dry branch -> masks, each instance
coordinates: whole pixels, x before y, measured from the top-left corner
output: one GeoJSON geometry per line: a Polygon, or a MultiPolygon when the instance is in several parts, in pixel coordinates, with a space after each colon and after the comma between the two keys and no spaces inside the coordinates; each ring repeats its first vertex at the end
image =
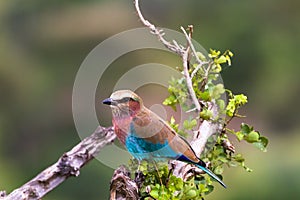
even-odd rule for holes
{"type": "Polygon", "coordinates": [[[16,189],[6,196],[2,194],[1,200],[36,200],[40,199],[50,191],[52,190],[68,178],[72,176],[78,176],[80,173],[80,169],[97,155],[102,148],[107,144],[111,144],[116,137],[112,127],[107,128],[99,126],[92,135],[86,138],[81,142],[75,146],[72,150],[63,154],[56,163],[46,169],[39,174],[34,178],[22,186],[20,188],[16,189]]]}
{"type": "MultiPolygon", "coordinates": [[[[188,90],[197,111],[200,112],[201,108],[200,104],[196,97],[195,93],[193,89],[192,83],[188,70],[189,60],[188,60],[190,48],[192,49],[192,52],[196,55],[194,55],[197,59],[199,65],[202,64],[202,63],[198,57],[197,57],[195,49],[189,37],[187,37],[188,44],[189,44],[187,48],[183,48],[185,47],[178,45],[177,41],[173,41],[173,44],[169,42],[164,38],[164,34],[163,30],[159,30],[156,26],[145,19],[141,12],[139,4],[139,0],[135,0],[134,2],[136,11],[141,21],[144,25],[150,29],[151,33],[152,33],[158,37],[159,41],[161,41],[163,45],[171,51],[177,54],[181,57],[183,64],[184,70],[184,74],[186,78],[188,90]]],[[[183,27],[182,29],[185,35],[187,35],[183,27]]]]}
{"type": "Polygon", "coordinates": [[[139,198],[139,193],[138,186],[136,182],[130,178],[130,172],[123,166],[121,166],[117,169],[116,169],[113,175],[110,186],[110,199],[113,200],[124,200],[122,199],[138,200],[139,198]]]}
{"type": "Polygon", "coordinates": [[[171,51],[177,54],[182,57],[185,51],[183,47],[181,47],[174,41],[173,40],[173,44],[169,42],[164,38],[164,34],[163,30],[159,30],[159,29],[154,26],[156,25],[154,25],[144,18],[141,12],[139,5],[139,1],[137,0],[134,1],[136,11],[138,15],[139,18],[144,25],[150,29],[151,33],[152,33],[158,37],[159,41],[161,41],[163,45],[171,51]]]}

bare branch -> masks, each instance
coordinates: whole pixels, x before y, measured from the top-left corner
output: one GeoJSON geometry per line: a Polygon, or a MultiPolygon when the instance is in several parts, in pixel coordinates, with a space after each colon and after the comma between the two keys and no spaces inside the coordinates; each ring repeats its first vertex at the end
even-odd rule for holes
{"type": "Polygon", "coordinates": [[[117,169],[116,169],[112,178],[110,186],[110,199],[113,200],[125,199],[138,200],[139,198],[138,192],[138,188],[137,183],[130,178],[130,172],[123,166],[121,166],[117,169]]]}
{"type": "Polygon", "coordinates": [[[172,44],[166,40],[165,40],[163,31],[162,30],[158,30],[154,25],[144,18],[141,12],[139,5],[139,0],[135,0],[134,2],[137,13],[142,23],[151,30],[152,33],[157,36],[160,41],[171,51],[178,54],[182,59],[184,71],[184,74],[186,78],[188,90],[192,99],[193,102],[198,112],[200,112],[201,108],[201,107],[193,89],[192,85],[192,81],[188,71],[188,56],[189,48],[191,48],[193,53],[194,53],[197,60],[197,63],[199,60],[199,64],[201,64],[202,63],[199,58],[198,58],[194,47],[189,37],[183,27],[181,27],[181,28],[186,36],[188,43],[189,44],[187,49],[182,48],[178,45],[176,41],[172,42],[175,44],[172,44]]]}
{"type": "Polygon", "coordinates": [[[195,92],[193,88],[192,80],[189,73],[188,68],[188,54],[189,48],[187,48],[187,49],[182,56],[183,68],[184,75],[186,80],[188,91],[191,97],[197,111],[198,112],[202,111],[201,110],[201,107],[199,102],[196,96],[195,92]]]}
{"type": "Polygon", "coordinates": [[[191,74],[191,78],[193,78],[202,66],[203,65],[198,64],[194,70],[193,70],[191,74]]]}
{"type": "Polygon", "coordinates": [[[186,31],[182,26],[181,29],[185,36],[188,43],[189,48],[190,47],[193,54],[196,59],[196,62],[201,66],[203,66],[204,62],[203,64],[203,61],[200,60],[195,49],[194,45],[192,43],[191,38],[187,33],[186,31]]]}
{"type": "Polygon", "coordinates": [[[163,45],[171,51],[181,56],[184,54],[184,49],[179,47],[179,45],[175,43],[176,44],[172,44],[165,39],[164,36],[163,30],[161,30],[157,29],[154,25],[144,18],[141,12],[139,5],[139,0],[134,0],[135,8],[140,19],[143,24],[151,30],[151,34],[152,33],[158,37],[159,41],[161,41],[163,45]]]}
{"type": "Polygon", "coordinates": [[[210,103],[211,105],[211,110],[213,114],[212,118],[214,118],[211,120],[204,120],[199,128],[197,132],[195,132],[193,142],[192,140],[191,145],[195,151],[196,155],[200,156],[204,149],[208,138],[215,134],[220,133],[221,133],[223,128],[223,124],[219,121],[214,119],[217,119],[219,115],[218,107],[214,100],[210,103]]]}
{"type": "Polygon", "coordinates": [[[80,169],[97,155],[102,148],[107,144],[111,144],[116,137],[112,127],[107,128],[99,126],[92,135],[86,138],[72,149],[68,152],[63,154],[57,162],[43,171],[34,178],[19,188],[14,190],[8,195],[0,198],[4,200],[36,200],[40,199],[50,191],[52,190],[68,178],[72,176],[78,176],[80,173],[80,169]]]}

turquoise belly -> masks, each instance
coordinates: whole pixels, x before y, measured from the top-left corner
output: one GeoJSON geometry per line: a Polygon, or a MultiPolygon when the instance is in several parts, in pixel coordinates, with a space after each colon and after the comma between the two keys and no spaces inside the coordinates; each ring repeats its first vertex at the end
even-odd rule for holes
{"type": "Polygon", "coordinates": [[[148,141],[144,138],[140,138],[138,137],[134,134],[129,134],[126,139],[125,141],[125,145],[127,149],[132,155],[134,157],[139,160],[146,159],[152,159],[156,160],[167,159],[175,159],[181,156],[181,155],[175,152],[174,151],[169,145],[167,139],[163,144],[159,143],[153,143],[149,141],[148,141]]]}

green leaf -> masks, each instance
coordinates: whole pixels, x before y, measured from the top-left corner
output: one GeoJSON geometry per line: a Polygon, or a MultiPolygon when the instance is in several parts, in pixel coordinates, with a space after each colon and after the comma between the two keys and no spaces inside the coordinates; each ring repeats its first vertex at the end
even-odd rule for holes
{"type": "Polygon", "coordinates": [[[141,165],[140,164],[139,169],[142,173],[143,172],[147,171],[147,166],[141,165]]]}
{"type": "Polygon", "coordinates": [[[233,53],[229,50],[226,50],[224,54],[223,54],[226,58],[226,60],[229,66],[231,66],[231,57],[233,57],[233,53]]]}
{"type": "Polygon", "coordinates": [[[221,52],[216,50],[210,49],[210,53],[208,54],[210,58],[215,58],[219,56],[221,52]]]}
{"type": "Polygon", "coordinates": [[[175,118],[172,116],[170,120],[170,124],[175,124],[175,118]]]}
{"type": "Polygon", "coordinates": [[[175,95],[173,93],[163,101],[163,105],[169,106],[173,108],[173,110],[177,111],[176,110],[176,105],[178,102],[178,101],[175,95]]]}
{"type": "Polygon", "coordinates": [[[191,119],[193,120],[185,120],[183,123],[183,125],[184,129],[189,130],[193,129],[197,124],[197,120],[195,119],[191,119]]]}
{"type": "Polygon", "coordinates": [[[229,93],[231,98],[230,97],[229,102],[226,108],[226,113],[229,117],[233,117],[234,114],[239,107],[247,103],[247,96],[246,96],[242,94],[236,95],[231,94],[233,93],[229,93]]]}
{"type": "Polygon", "coordinates": [[[236,132],[235,133],[235,134],[238,140],[240,141],[244,139],[244,134],[240,131],[236,132]]]}
{"type": "Polygon", "coordinates": [[[254,142],[253,145],[262,151],[265,152],[268,150],[266,148],[268,144],[268,139],[265,137],[260,137],[258,142],[254,142]]]}
{"type": "Polygon", "coordinates": [[[199,99],[202,99],[204,101],[211,101],[211,97],[209,92],[207,91],[203,91],[205,92],[200,92],[199,95],[199,99]]]}
{"type": "Polygon", "coordinates": [[[207,185],[207,187],[208,191],[205,191],[205,193],[206,195],[210,193],[214,190],[214,186],[212,185],[207,185]]]}
{"type": "Polygon", "coordinates": [[[241,106],[247,103],[248,102],[247,98],[248,97],[242,94],[238,94],[240,95],[234,95],[234,99],[237,105],[241,106]]]}
{"type": "Polygon", "coordinates": [[[218,158],[218,160],[224,163],[228,163],[228,158],[227,160],[226,154],[220,154],[218,158]]]}
{"type": "Polygon", "coordinates": [[[261,135],[260,140],[261,142],[265,148],[266,148],[269,142],[267,138],[262,136],[261,135]]]}
{"type": "Polygon", "coordinates": [[[225,92],[224,85],[222,84],[218,84],[213,87],[211,87],[210,92],[211,94],[209,95],[213,98],[211,99],[219,99],[221,95],[225,92]]]}
{"type": "Polygon", "coordinates": [[[231,66],[231,60],[230,56],[226,55],[225,58],[226,56],[226,60],[229,66],[231,66]]]}
{"type": "Polygon", "coordinates": [[[213,114],[211,110],[204,109],[200,112],[200,116],[203,120],[207,120],[212,119],[210,118],[214,115],[213,114]]]}
{"type": "Polygon", "coordinates": [[[221,174],[225,171],[224,170],[223,166],[220,165],[218,166],[214,169],[215,174],[221,174]]]}
{"type": "Polygon", "coordinates": [[[241,154],[238,154],[234,157],[237,162],[244,162],[245,160],[242,156],[241,154]]]}
{"type": "Polygon", "coordinates": [[[245,138],[246,141],[250,143],[257,142],[259,141],[259,137],[260,137],[259,133],[254,131],[251,131],[245,138]]]}
{"type": "Polygon", "coordinates": [[[218,63],[216,63],[212,69],[213,72],[216,73],[220,73],[222,70],[222,68],[220,64],[218,63]]]}
{"type": "MultiPolygon", "coordinates": [[[[246,171],[251,172],[252,170],[246,166],[244,162],[245,160],[242,156],[241,154],[237,154],[236,156],[233,156],[233,158],[239,165],[243,167],[246,171]]],[[[234,166],[234,162],[229,164],[232,166],[233,164],[234,166]]]]}
{"type": "Polygon", "coordinates": [[[229,102],[226,108],[226,113],[229,117],[233,117],[234,113],[236,109],[235,103],[233,99],[229,99],[229,102]]]}
{"type": "Polygon", "coordinates": [[[241,132],[245,135],[249,134],[253,129],[247,124],[243,123],[242,123],[240,127],[241,128],[241,132]]]}
{"type": "Polygon", "coordinates": [[[231,161],[227,164],[229,164],[229,166],[233,167],[237,167],[238,165],[238,163],[234,161],[231,161]]]}
{"type": "Polygon", "coordinates": [[[179,124],[176,124],[175,119],[172,115],[170,121],[169,125],[177,132],[180,130],[178,130],[179,128],[179,124]]]}
{"type": "Polygon", "coordinates": [[[217,101],[217,105],[218,105],[220,110],[224,110],[225,108],[225,101],[221,99],[218,99],[217,101]]]}
{"type": "Polygon", "coordinates": [[[201,61],[206,61],[206,57],[200,52],[196,52],[196,53],[198,57],[201,61]]]}
{"type": "Polygon", "coordinates": [[[191,199],[196,197],[197,195],[197,191],[195,189],[191,189],[187,191],[185,197],[187,199],[191,199]]]}
{"type": "Polygon", "coordinates": [[[248,172],[252,172],[253,170],[252,169],[248,167],[243,163],[243,165],[242,165],[244,169],[248,172]]]}
{"type": "Polygon", "coordinates": [[[150,193],[150,195],[156,199],[159,198],[159,191],[156,189],[152,189],[150,193]]]}
{"type": "Polygon", "coordinates": [[[220,64],[228,62],[227,61],[226,57],[223,55],[221,56],[215,60],[215,63],[220,64]]]}
{"type": "MultiPolygon", "coordinates": [[[[202,192],[206,193],[210,191],[210,189],[206,186],[210,186],[205,184],[200,184],[199,187],[201,192],[202,192]]],[[[209,182],[208,184],[210,184],[209,182]]]]}
{"type": "Polygon", "coordinates": [[[181,178],[177,178],[177,180],[175,182],[175,186],[176,190],[181,190],[183,187],[183,180],[181,178]]]}

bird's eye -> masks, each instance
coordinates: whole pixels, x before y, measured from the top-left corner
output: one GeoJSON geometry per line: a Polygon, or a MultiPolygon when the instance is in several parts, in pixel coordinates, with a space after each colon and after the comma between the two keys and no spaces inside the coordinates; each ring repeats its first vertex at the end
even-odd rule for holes
{"type": "Polygon", "coordinates": [[[121,103],[125,103],[131,101],[135,101],[137,100],[131,97],[125,97],[121,99],[117,102],[121,103]]]}

